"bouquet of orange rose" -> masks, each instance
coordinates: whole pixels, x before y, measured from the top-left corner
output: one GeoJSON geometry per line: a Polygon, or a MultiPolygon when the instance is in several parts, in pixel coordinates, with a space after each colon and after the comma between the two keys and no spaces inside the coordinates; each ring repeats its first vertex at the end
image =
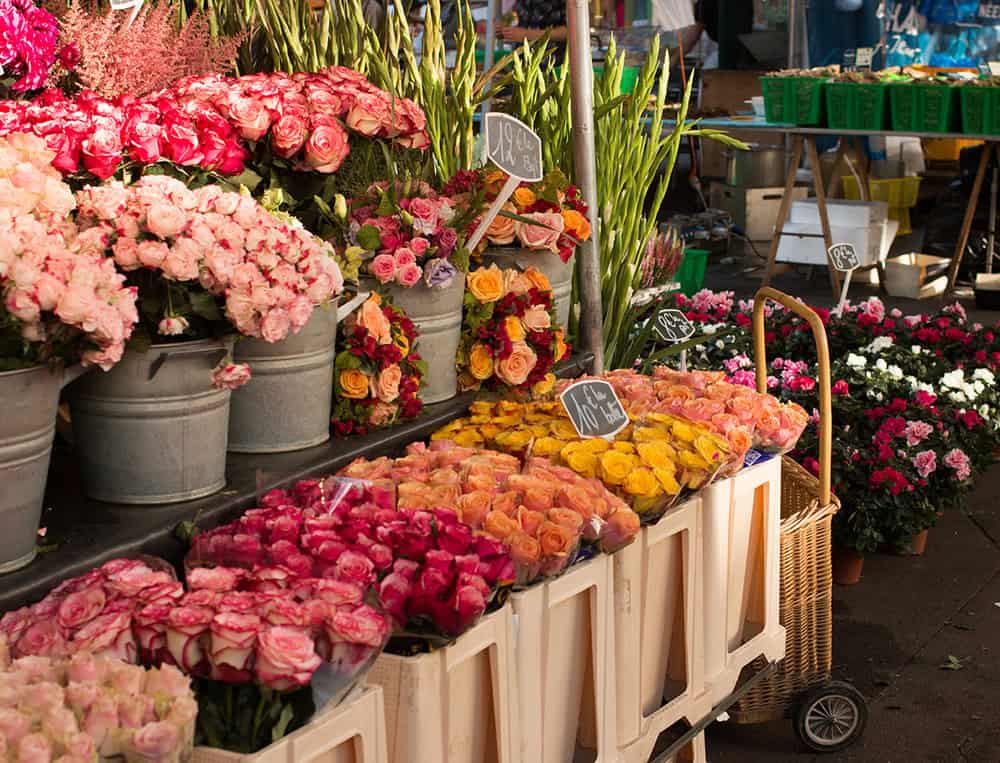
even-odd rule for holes
{"type": "Polygon", "coordinates": [[[514,389],[542,394],[551,390],[555,382],[551,367],[568,355],[569,349],[562,329],[554,329],[555,317],[551,287],[545,275],[535,268],[523,270],[505,269],[492,265],[472,272],[468,275],[464,307],[462,337],[456,359],[459,371],[459,383],[463,389],[514,389]]]}
{"type": "Polygon", "coordinates": [[[338,332],[338,345],[342,348],[336,357],[335,396],[332,418],[333,430],[336,435],[365,434],[371,429],[387,425],[397,420],[415,418],[424,406],[417,394],[426,371],[426,363],[416,351],[418,334],[413,323],[401,309],[373,292],[359,309],[340,325],[338,332]]]}

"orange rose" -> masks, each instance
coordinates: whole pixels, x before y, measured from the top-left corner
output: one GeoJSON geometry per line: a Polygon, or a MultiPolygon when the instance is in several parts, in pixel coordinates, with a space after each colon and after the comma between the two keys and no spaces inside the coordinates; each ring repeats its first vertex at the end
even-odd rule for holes
{"type": "Polygon", "coordinates": [[[397,399],[399,395],[399,387],[402,376],[401,370],[398,364],[391,364],[380,372],[375,383],[375,394],[378,399],[385,403],[390,403],[397,399]]]}
{"type": "Polygon", "coordinates": [[[517,316],[509,316],[505,319],[504,324],[508,339],[513,342],[522,342],[525,338],[525,330],[517,316]]]}
{"type": "Polygon", "coordinates": [[[591,236],[591,225],[586,216],[572,209],[562,211],[562,215],[564,223],[564,231],[580,241],[585,241],[591,236]]]}
{"type": "Polygon", "coordinates": [[[552,288],[547,276],[535,267],[530,267],[524,270],[524,275],[531,283],[533,287],[543,292],[550,292],[552,288]]]}
{"type": "Polygon", "coordinates": [[[347,368],[340,371],[339,380],[342,396],[351,399],[366,399],[369,395],[369,378],[365,373],[358,369],[347,368]]]}
{"type": "Polygon", "coordinates": [[[517,521],[522,531],[530,536],[534,537],[539,527],[545,519],[545,515],[538,511],[533,511],[521,506],[518,510],[516,516],[517,521]]]}
{"type": "Polygon", "coordinates": [[[537,536],[543,556],[557,556],[566,555],[572,550],[576,540],[576,533],[567,528],[550,521],[546,521],[539,527],[537,536]]]}
{"type": "Polygon", "coordinates": [[[518,532],[507,539],[507,542],[511,557],[516,564],[526,566],[536,565],[541,557],[541,549],[539,541],[532,537],[522,532],[518,532]]]}
{"type": "Polygon", "coordinates": [[[492,507],[495,512],[500,512],[510,517],[514,516],[519,503],[519,494],[513,491],[505,491],[494,496],[493,499],[492,507]]]}
{"type": "Polygon", "coordinates": [[[509,203],[505,203],[501,209],[501,213],[496,216],[490,224],[486,233],[486,237],[491,244],[498,245],[508,245],[513,242],[515,235],[515,231],[516,221],[510,217],[504,215],[502,212],[508,212],[516,215],[517,210],[515,206],[509,203]]]}
{"type": "Polygon", "coordinates": [[[521,320],[525,328],[530,331],[543,331],[551,327],[551,315],[542,305],[536,305],[526,310],[521,320]]]}
{"type": "Polygon", "coordinates": [[[554,488],[547,486],[538,486],[525,489],[522,498],[523,504],[529,509],[535,511],[546,511],[552,506],[554,498],[554,488]]]}
{"type": "Polygon", "coordinates": [[[485,304],[497,301],[504,295],[503,286],[504,281],[502,272],[495,264],[487,268],[480,268],[469,273],[467,277],[467,283],[468,289],[478,301],[485,304]]]}
{"type": "Polygon", "coordinates": [[[529,187],[518,187],[513,194],[513,199],[519,208],[524,209],[534,204],[538,200],[536,195],[529,187]]]}
{"type": "Polygon", "coordinates": [[[638,533],[640,526],[640,517],[628,507],[616,511],[608,516],[605,526],[601,533],[600,544],[602,550],[606,553],[612,553],[629,544],[638,533]]]}
{"type": "Polygon", "coordinates": [[[494,372],[494,367],[492,351],[487,345],[481,343],[477,343],[472,346],[469,355],[469,371],[473,378],[479,381],[483,381],[490,378],[494,372]]]}
{"type": "Polygon", "coordinates": [[[555,362],[557,362],[565,357],[568,351],[568,347],[564,338],[564,333],[561,329],[555,332],[555,347],[553,356],[555,362]]]}
{"type": "Polygon", "coordinates": [[[463,494],[459,497],[457,504],[461,517],[461,521],[474,529],[479,529],[490,512],[492,499],[489,493],[481,490],[477,490],[463,494]]]}
{"type": "Polygon", "coordinates": [[[557,507],[549,510],[547,514],[549,521],[566,528],[576,533],[581,531],[583,524],[583,517],[578,513],[570,509],[557,507]]]}
{"type": "Polygon", "coordinates": [[[506,173],[500,170],[495,170],[486,175],[484,182],[485,190],[490,193],[497,194],[502,186],[506,181],[508,177],[506,173]]]}
{"type": "Polygon", "coordinates": [[[527,293],[532,287],[531,283],[522,272],[514,268],[504,269],[504,290],[505,294],[514,294],[519,296],[527,293]]]}
{"type": "Polygon", "coordinates": [[[537,362],[537,355],[525,342],[514,342],[511,353],[496,364],[496,374],[505,383],[511,386],[518,386],[524,383],[537,362]]]}
{"type": "Polygon", "coordinates": [[[487,514],[483,526],[485,531],[492,536],[501,540],[506,539],[520,528],[517,523],[513,518],[500,511],[495,510],[487,514]]]}
{"type": "Polygon", "coordinates": [[[362,304],[357,316],[357,324],[367,330],[380,346],[392,342],[390,323],[384,314],[380,305],[380,300],[374,293],[362,304]]]}

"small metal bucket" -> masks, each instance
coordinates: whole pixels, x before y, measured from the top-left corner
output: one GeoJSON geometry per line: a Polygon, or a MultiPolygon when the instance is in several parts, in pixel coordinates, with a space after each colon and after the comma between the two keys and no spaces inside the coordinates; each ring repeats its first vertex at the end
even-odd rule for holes
{"type": "Polygon", "coordinates": [[[39,366],[21,370],[0,372],[0,400],[3,404],[4,414],[0,419],[0,565],[0,574],[10,572],[29,564],[36,555],[37,533],[41,514],[55,427],[60,389],[63,377],[62,370],[39,366]]]}
{"type": "Polygon", "coordinates": [[[249,363],[252,374],[250,382],[233,392],[229,425],[229,451],[244,453],[272,453],[300,450],[321,444],[329,439],[337,323],[337,310],[320,306],[299,333],[274,343],[253,339],[239,340],[233,352],[237,361],[249,363]]]}
{"type": "Polygon", "coordinates": [[[220,340],[201,340],[153,347],[145,352],[127,351],[121,361],[108,372],[88,374],[70,387],[71,414],[76,448],[85,494],[98,500],[131,504],[159,504],[190,500],[216,493],[224,487],[230,392],[213,388],[210,371],[228,351],[220,340]]]}
{"type": "Polygon", "coordinates": [[[552,292],[558,326],[565,329],[569,319],[572,295],[574,260],[564,263],[557,254],[547,251],[536,251],[514,248],[494,248],[486,249],[483,256],[484,262],[503,268],[509,268],[515,265],[523,270],[533,266],[547,277],[552,287],[552,292]]]}

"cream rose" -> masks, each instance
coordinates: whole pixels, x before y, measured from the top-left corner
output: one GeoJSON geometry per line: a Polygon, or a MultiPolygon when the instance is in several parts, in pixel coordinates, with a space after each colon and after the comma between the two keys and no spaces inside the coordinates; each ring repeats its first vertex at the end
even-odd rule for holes
{"type": "Polygon", "coordinates": [[[511,354],[499,360],[496,365],[497,376],[505,383],[511,386],[518,386],[524,383],[537,362],[537,357],[534,351],[524,342],[513,342],[511,354]]]}

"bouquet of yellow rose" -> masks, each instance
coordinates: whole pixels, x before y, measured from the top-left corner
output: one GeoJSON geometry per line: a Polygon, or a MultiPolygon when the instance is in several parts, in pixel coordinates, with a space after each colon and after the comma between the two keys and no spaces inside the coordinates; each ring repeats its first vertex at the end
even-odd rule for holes
{"type": "Polygon", "coordinates": [[[432,435],[432,440],[450,440],[464,446],[487,446],[508,453],[546,457],[585,478],[598,478],[610,490],[628,501],[635,511],[646,517],[659,515],[684,495],[697,490],[731,471],[737,456],[724,438],[702,426],[670,414],[652,413],[633,423],[617,434],[613,442],[598,438],[584,439],[579,437],[560,403],[555,401],[528,402],[500,401],[496,403],[481,401],[473,404],[469,417],[453,421],[432,435]]]}
{"type": "Polygon", "coordinates": [[[371,429],[387,425],[398,419],[416,418],[424,406],[418,394],[427,365],[416,351],[418,333],[413,323],[401,309],[373,292],[359,309],[338,327],[338,345],[342,348],[335,360],[335,397],[332,415],[333,432],[337,435],[364,434],[371,429]]]}
{"type": "Polygon", "coordinates": [[[553,328],[555,320],[551,286],[545,275],[535,268],[505,269],[493,265],[470,272],[468,276],[463,315],[462,337],[456,358],[462,389],[509,388],[541,394],[550,392],[556,382],[550,368],[569,354],[563,330],[553,328]]]}

